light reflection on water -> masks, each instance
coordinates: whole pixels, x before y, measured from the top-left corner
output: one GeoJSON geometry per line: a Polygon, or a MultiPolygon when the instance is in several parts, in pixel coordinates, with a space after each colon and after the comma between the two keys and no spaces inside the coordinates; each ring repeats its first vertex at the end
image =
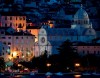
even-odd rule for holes
{"type": "Polygon", "coordinates": [[[75,78],[81,78],[81,75],[74,75],[75,78]]]}
{"type": "Polygon", "coordinates": [[[16,77],[12,77],[8,76],[10,77],[4,76],[0,76],[0,78],[100,78],[100,76],[98,76],[92,75],[88,76],[84,75],[86,76],[80,75],[66,75],[60,76],[54,75],[50,76],[40,75],[32,75],[34,76],[26,75],[19,75],[17,76],[16,74],[16,77]]]}

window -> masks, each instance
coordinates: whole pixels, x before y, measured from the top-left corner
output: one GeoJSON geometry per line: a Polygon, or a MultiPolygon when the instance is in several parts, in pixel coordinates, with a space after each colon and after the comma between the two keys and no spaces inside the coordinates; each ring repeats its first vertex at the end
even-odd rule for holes
{"type": "Polygon", "coordinates": [[[15,38],[18,39],[18,37],[15,38]]]}
{"type": "Polygon", "coordinates": [[[5,27],[7,27],[7,24],[5,22],[5,27]]]}
{"type": "Polygon", "coordinates": [[[25,17],[23,17],[23,20],[25,20],[25,17]]]}
{"type": "Polygon", "coordinates": [[[17,16],[16,19],[17,21],[17,16]]]}
{"type": "Polygon", "coordinates": [[[9,43],[8,41],[8,45],[11,45],[10,41],[9,43]]]}
{"type": "Polygon", "coordinates": [[[6,45],[6,42],[4,42],[2,43],[6,45]]]}
{"type": "Polygon", "coordinates": [[[89,48],[89,47],[90,46],[86,47],[89,48]]]}
{"type": "Polygon", "coordinates": [[[21,16],[19,19],[22,20],[21,16]]]}
{"type": "Polygon", "coordinates": [[[4,50],[6,48],[3,47],[2,49],[4,50]]]}
{"type": "Polygon", "coordinates": [[[10,27],[12,27],[12,23],[10,23],[10,27]]]}
{"type": "Polygon", "coordinates": [[[4,56],[4,53],[3,54],[4,56]]]}
{"type": "Polygon", "coordinates": [[[12,20],[12,17],[10,17],[10,20],[12,20]]]}
{"type": "Polygon", "coordinates": [[[24,28],[24,24],[23,22],[23,26],[24,28]]]}
{"type": "Polygon", "coordinates": [[[23,37],[22,38],[23,40],[23,37]]]}
{"type": "Polygon", "coordinates": [[[30,32],[31,34],[31,29],[30,32]]]}
{"type": "Polygon", "coordinates": [[[17,27],[17,22],[16,25],[17,27]]]}
{"type": "Polygon", "coordinates": [[[5,20],[7,20],[7,16],[5,16],[5,20]]]}
{"type": "Polygon", "coordinates": [[[11,39],[11,37],[8,37],[8,39],[11,39]]]}
{"type": "Polygon", "coordinates": [[[99,50],[98,53],[99,55],[99,50]]]}
{"type": "Polygon", "coordinates": [[[2,37],[2,39],[6,39],[6,37],[2,37]]]}
{"type": "Polygon", "coordinates": [[[3,30],[2,32],[1,30],[1,34],[4,34],[3,30]]]}

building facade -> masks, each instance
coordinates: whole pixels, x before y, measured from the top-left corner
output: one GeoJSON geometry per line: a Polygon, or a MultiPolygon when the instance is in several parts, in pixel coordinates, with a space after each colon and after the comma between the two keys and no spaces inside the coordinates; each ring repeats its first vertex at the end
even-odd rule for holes
{"type": "Polygon", "coordinates": [[[5,59],[5,61],[7,61],[12,60],[12,62],[14,58],[17,58],[22,60],[29,61],[34,55],[34,51],[33,51],[35,39],[35,36],[28,33],[22,32],[15,32],[11,33],[13,32],[10,33],[9,31],[6,31],[10,29],[10,28],[6,30],[5,29],[3,30],[4,29],[0,30],[1,34],[0,35],[0,41],[2,42],[3,46],[1,50],[2,50],[1,53],[1,57],[2,55],[5,59]]]}
{"type": "Polygon", "coordinates": [[[26,29],[26,16],[1,16],[0,20],[1,18],[0,24],[1,22],[1,26],[0,27],[11,27],[18,31],[22,30],[25,31],[26,29]]]}

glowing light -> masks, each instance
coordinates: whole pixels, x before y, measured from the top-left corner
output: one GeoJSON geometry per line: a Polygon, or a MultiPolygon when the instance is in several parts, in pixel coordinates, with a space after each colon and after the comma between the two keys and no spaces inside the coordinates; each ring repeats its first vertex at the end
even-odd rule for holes
{"type": "Polygon", "coordinates": [[[12,58],[10,55],[9,57],[10,61],[12,58]]]}
{"type": "Polygon", "coordinates": [[[81,65],[78,63],[76,63],[75,66],[78,67],[81,65]]]}
{"type": "Polygon", "coordinates": [[[82,76],[80,75],[74,75],[75,78],[80,78],[82,76]]]}
{"type": "Polygon", "coordinates": [[[52,65],[49,63],[47,63],[47,67],[50,67],[52,65]]]}
{"type": "Polygon", "coordinates": [[[20,64],[18,64],[18,67],[23,66],[20,64]]]}
{"type": "Polygon", "coordinates": [[[23,56],[22,56],[23,58],[25,57],[23,56]]]}
{"type": "Polygon", "coordinates": [[[28,54],[30,54],[29,51],[28,54]]]}
{"type": "Polygon", "coordinates": [[[15,52],[13,52],[13,57],[16,57],[17,53],[15,52]]]}

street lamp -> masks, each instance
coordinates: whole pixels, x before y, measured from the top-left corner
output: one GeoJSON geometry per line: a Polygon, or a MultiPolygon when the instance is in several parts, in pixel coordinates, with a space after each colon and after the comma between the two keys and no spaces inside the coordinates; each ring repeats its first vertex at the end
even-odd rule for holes
{"type": "Polygon", "coordinates": [[[80,63],[75,63],[75,71],[79,71],[80,63]]]}
{"type": "Polygon", "coordinates": [[[49,71],[49,68],[51,65],[52,64],[48,63],[46,65],[49,71]]]}
{"type": "Polygon", "coordinates": [[[80,63],[75,63],[75,67],[79,67],[80,65],[80,63]]]}
{"type": "Polygon", "coordinates": [[[50,67],[52,65],[49,63],[47,63],[47,67],[50,67]]]}

